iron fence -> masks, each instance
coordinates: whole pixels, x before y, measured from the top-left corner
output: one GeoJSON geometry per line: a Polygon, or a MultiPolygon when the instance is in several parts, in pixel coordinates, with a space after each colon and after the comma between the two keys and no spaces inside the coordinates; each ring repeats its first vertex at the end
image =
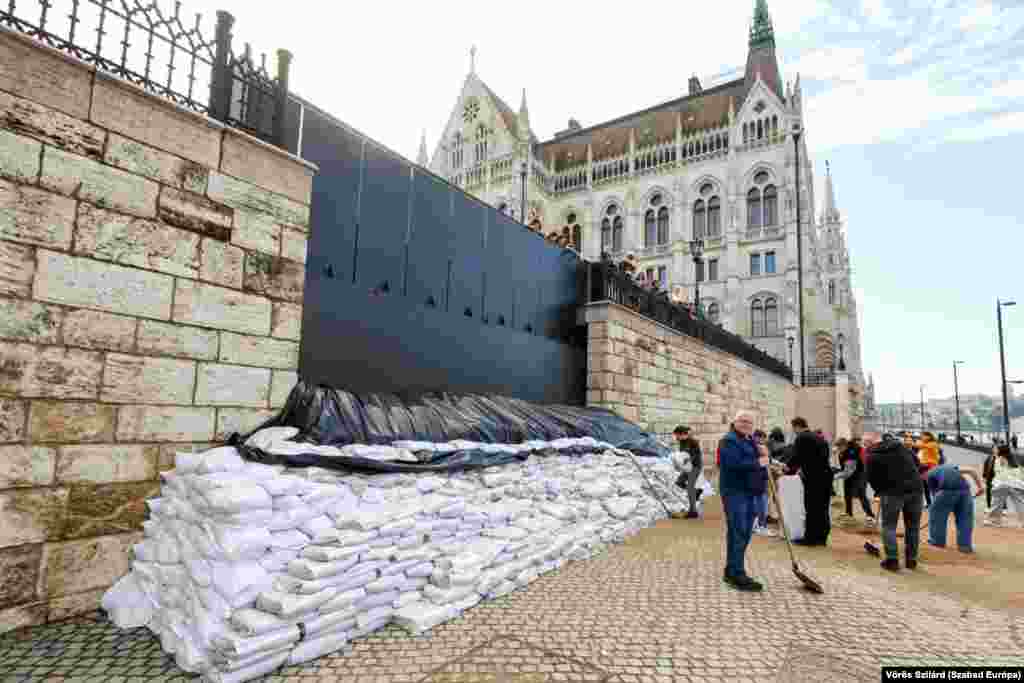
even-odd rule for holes
{"type": "Polygon", "coordinates": [[[194,14],[194,21],[182,16],[181,1],[175,0],[171,11],[163,10],[158,3],[130,0],[35,0],[27,2],[9,1],[0,10],[0,25],[24,34],[183,107],[204,114],[279,146],[283,146],[291,54],[285,50],[277,50],[277,77],[268,75],[265,53],[257,64],[248,43],[240,54],[233,49],[233,15],[219,10],[213,40],[203,37],[202,14],[194,14]]]}
{"type": "Polygon", "coordinates": [[[829,367],[822,367],[808,366],[805,386],[834,386],[836,383],[836,378],[835,371],[829,367]]]}
{"type": "Polygon", "coordinates": [[[788,365],[753,346],[740,337],[711,322],[693,316],[688,309],[671,301],[665,291],[654,292],[641,287],[613,264],[604,262],[598,263],[584,262],[582,267],[585,280],[585,303],[609,301],[628,307],[642,315],[744,360],[753,365],[792,381],[793,373],[788,365]]]}

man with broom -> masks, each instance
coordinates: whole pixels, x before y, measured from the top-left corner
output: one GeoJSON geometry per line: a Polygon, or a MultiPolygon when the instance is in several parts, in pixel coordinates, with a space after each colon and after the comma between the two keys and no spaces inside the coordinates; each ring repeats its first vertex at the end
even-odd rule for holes
{"type": "Polygon", "coordinates": [[[902,513],[905,532],[905,550],[906,568],[912,570],[917,567],[921,521],[923,505],[923,486],[915,456],[899,441],[882,441],[878,433],[869,432],[864,434],[863,443],[870,453],[867,469],[868,483],[881,499],[881,534],[885,555],[880,567],[889,571],[899,571],[899,551],[897,537],[897,527],[902,513]]]}
{"type": "Polygon", "coordinates": [[[719,442],[720,470],[719,486],[725,513],[727,529],[727,559],[723,579],[728,585],[743,591],[761,591],[764,585],[747,575],[745,568],[745,554],[751,539],[755,515],[759,501],[767,489],[767,483],[769,458],[767,448],[754,442],[752,435],[754,425],[751,413],[742,411],[734,418],[731,431],[719,442]]]}

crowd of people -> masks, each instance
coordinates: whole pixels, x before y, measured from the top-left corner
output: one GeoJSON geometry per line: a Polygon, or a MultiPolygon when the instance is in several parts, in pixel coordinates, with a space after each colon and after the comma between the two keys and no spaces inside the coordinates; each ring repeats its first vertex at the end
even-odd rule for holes
{"type": "MultiPolygon", "coordinates": [[[[892,572],[901,570],[897,528],[902,517],[904,531],[903,566],[912,571],[918,566],[923,513],[928,512],[928,544],[945,548],[950,515],[955,520],[957,549],[963,553],[974,553],[975,497],[985,493],[987,502],[985,524],[1000,525],[1011,500],[1024,527],[1024,473],[1008,445],[995,446],[980,475],[976,470],[946,462],[939,440],[929,431],[919,435],[868,432],[860,439],[840,439],[829,445],[821,431],[812,431],[804,418],[798,416],[790,423],[795,436],[788,444],[783,430],[777,426],[768,435],[755,428],[753,415],[743,410],[736,415],[724,437],[719,441],[715,460],[726,525],[726,565],[722,576],[726,584],[744,591],[762,591],[763,585],[746,573],[745,554],[754,534],[775,535],[768,527],[777,520],[769,516],[768,478],[798,475],[803,483],[803,504],[806,517],[804,534],[793,543],[805,546],[826,546],[832,529],[831,503],[836,483],[841,481],[846,518],[853,519],[855,503],[859,503],[868,526],[879,526],[884,552],[881,567],[892,572]],[[873,496],[879,500],[877,513],[873,506],[873,496]]],[[[673,460],[680,474],[677,484],[686,490],[690,505],[687,518],[698,519],[696,481],[705,464],[700,445],[685,425],[673,431],[679,449],[673,460]]]]}

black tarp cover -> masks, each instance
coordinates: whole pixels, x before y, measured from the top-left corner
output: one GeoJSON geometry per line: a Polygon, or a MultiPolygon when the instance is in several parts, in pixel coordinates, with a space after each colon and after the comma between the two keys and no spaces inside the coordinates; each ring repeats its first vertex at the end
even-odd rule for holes
{"type": "MultiPolygon", "coordinates": [[[[255,430],[276,426],[288,426],[300,429],[295,441],[334,446],[354,444],[387,445],[397,441],[444,443],[461,440],[487,444],[516,444],[526,442],[588,437],[628,450],[639,456],[668,457],[668,449],[636,425],[608,410],[560,405],[540,405],[509,397],[438,393],[407,400],[388,394],[359,395],[340,389],[312,385],[301,380],[293,389],[279,414],[255,430]]],[[[316,453],[272,454],[243,445],[249,435],[235,435],[228,441],[239,447],[244,457],[255,461],[301,467],[312,466],[343,470],[382,472],[413,472],[450,471],[504,464],[525,459],[527,454],[487,453],[477,449],[433,454],[417,463],[385,462],[356,457],[331,456],[316,453]]]]}

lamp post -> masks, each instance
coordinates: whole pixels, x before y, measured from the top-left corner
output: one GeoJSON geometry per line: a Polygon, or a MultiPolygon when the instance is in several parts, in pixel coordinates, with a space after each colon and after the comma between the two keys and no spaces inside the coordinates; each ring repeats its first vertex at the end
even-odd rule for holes
{"type": "Polygon", "coordinates": [[[920,385],[920,398],[921,420],[921,431],[924,432],[925,430],[925,413],[924,394],[924,390],[926,385],[920,385]]]}
{"type": "Polygon", "coordinates": [[[521,178],[521,218],[524,225],[528,224],[527,213],[527,207],[526,203],[527,191],[526,183],[527,173],[527,164],[525,160],[521,164],[520,174],[521,178]]]}
{"type": "Polygon", "coordinates": [[[793,337],[788,337],[787,342],[789,350],[789,364],[792,371],[793,368],[793,349],[795,338],[793,337]]]}
{"type": "Polygon", "coordinates": [[[700,267],[702,263],[703,255],[703,240],[699,239],[690,240],[690,247],[695,267],[695,309],[699,319],[701,310],[699,284],[701,277],[700,267]]]}
{"type": "Polygon", "coordinates": [[[1004,428],[1006,443],[1010,444],[1010,421],[1008,407],[1007,386],[1005,366],[1005,359],[1003,337],[1002,315],[1001,312],[1003,307],[1016,305],[1015,301],[1000,302],[997,298],[997,318],[1001,373],[1002,385],[1001,383],[1003,410],[1004,428]]]}
{"type": "Polygon", "coordinates": [[[839,360],[838,369],[841,373],[846,371],[846,366],[844,358],[844,346],[842,342],[840,342],[839,349],[839,360]]]}
{"type": "Polygon", "coordinates": [[[800,157],[799,142],[802,131],[799,121],[793,123],[793,136],[795,152],[795,172],[796,216],[797,244],[797,263],[798,273],[797,277],[798,293],[798,306],[800,349],[800,359],[801,363],[800,374],[801,386],[806,386],[805,371],[805,345],[803,298],[802,251],[802,235],[800,189],[800,157]]]}
{"type": "Polygon", "coordinates": [[[959,444],[961,436],[961,428],[960,413],[958,391],[958,387],[957,366],[964,363],[963,361],[953,361],[954,387],[956,418],[957,443],[959,444]]]}

